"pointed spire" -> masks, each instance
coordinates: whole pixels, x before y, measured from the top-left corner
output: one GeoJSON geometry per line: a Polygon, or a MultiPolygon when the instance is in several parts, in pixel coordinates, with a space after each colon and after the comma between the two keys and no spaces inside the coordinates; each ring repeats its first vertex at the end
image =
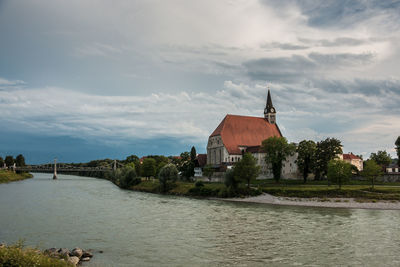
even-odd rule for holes
{"type": "Polygon", "coordinates": [[[268,89],[268,93],[266,106],[267,110],[270,110],[271,107],[273,107],[272,102],[270,91],[269,87],[268,89]]]}

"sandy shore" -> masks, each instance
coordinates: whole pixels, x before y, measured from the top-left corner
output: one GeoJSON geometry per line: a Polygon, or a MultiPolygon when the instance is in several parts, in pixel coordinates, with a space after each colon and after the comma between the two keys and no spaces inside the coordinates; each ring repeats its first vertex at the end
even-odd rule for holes
{"type": "Polygon", "coordinates": [[[351,198],[333,198],[323,199],[326,201],[321,201],[321,199],[315,198],[304,198],[282,197],[276,197],[265,193],[259,196],[244,198],[229,198],[224,200],[228,201],[237,202],[258,203],[278,205],[295,206],[321,207],[338,208],[365,209],[373,209],[396,210],[400,210],[400,202],[383,201],[379,201],[375,203],[371,202],[360,203],[351,198]]]}

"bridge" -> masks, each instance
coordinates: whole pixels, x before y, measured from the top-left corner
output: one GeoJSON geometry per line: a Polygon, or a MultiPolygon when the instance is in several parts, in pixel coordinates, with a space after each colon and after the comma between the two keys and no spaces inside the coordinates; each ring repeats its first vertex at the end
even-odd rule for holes
{"type": "Polygon", "coordinates": [[[100,172],[115,171],[118,167],[122,167],[125,165],[120,163],[115,160],[110,166],[92,167],[85,167],[79,166],[79,167],[68,164],[64,164],[62,163],[57,165],[57,161],[55,158],[54,163],[35,165],[28,165],[19,167],[13,166],[14,171],[25,172],[34,172],[53,173],[53,179],[57,179],[57,173],[71,173],[94,172],[100,172]]]}

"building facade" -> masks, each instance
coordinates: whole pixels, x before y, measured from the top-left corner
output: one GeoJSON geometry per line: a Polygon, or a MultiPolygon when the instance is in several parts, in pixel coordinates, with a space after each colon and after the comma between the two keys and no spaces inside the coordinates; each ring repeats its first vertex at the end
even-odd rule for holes
{"type": "MultiPolygon", "coordinates": [[[[260,178],[271,178],[272,174],[269,169],[265,161],[266,154],[262,151],[261,145],[264,140],[274,136],[278,137],[282,137],[281,132],[276,122],[276,111],[272,103],[270,91],[268,89],[268,94],[266,106],[264,110],[264,117],[241,116],[228,114],[209,137],[207,147],[207,164],[210,164],[216,168],[223,166],[231,166],[236,162],[240,160],[245,152],[251,153],[256,159],[261,168],[260,178]]],[[[297,178],[297,163],[296,165],[297,153],[287,159],[283,164],[282,173],[282,177],[287,178],[297,178]]]]}
{"type": "Polygon", "coordinates": [[[353,154],[354,153],[349,153],[347,154],[343,154],[339,156],[342,160],[347,162],[357,167],[358,171],[362,171],[363,169],[363,160],[359,157],[353,154]]]}

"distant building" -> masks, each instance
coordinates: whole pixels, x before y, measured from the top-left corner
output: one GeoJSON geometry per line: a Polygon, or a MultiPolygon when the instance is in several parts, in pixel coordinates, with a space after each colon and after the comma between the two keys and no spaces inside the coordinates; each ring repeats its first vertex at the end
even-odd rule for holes
{"type": "Polygon", "coordinates": [[[357,167],[358,170],[361,171],[363,170],[363,160],[359,157],[350,152],[351,153],[345,154],[343,154],[339,156],[341,159],[357,167]]]}
{"type": "MultiPolygon", "coordinates": [[[[264,112],[264,117],[257,117],[234,115],[228,114],[209,137],[207,148],[207,163],[212,165],[217,168],[223,166],[229,167],[241,159],[243,154],[246,152],[252,153],[261,167],[261,176],[266,177],[273,177],[265,161],[266,154],[262,151],[261,145],[264,140],[274,136],[278,137],[282,137],[281,131],[276,123],[276,111],[272,103],[270,91],[268,91],[267,103],[264,112]]],[[[295,162],[298,155],[294,155],[283,163],[282,176],[286,178],[297,178],[297,165],[295,162]]]]}
{"type": "Polygon", "coordinates": [[[386,168],[386,173],[391,174],[400,174],[400,169],[398,164],[397,163],[397,158],[396,160],[392,160],[391,164],[389,164],[386,168]]]}
{"type": "Polygon", "coordinates": [[[203,169],[204,167],[207,163],[207,154],[198,154],[195,161],[194,176],[195,177],[202,177],[203,175],[203,169]]]}

